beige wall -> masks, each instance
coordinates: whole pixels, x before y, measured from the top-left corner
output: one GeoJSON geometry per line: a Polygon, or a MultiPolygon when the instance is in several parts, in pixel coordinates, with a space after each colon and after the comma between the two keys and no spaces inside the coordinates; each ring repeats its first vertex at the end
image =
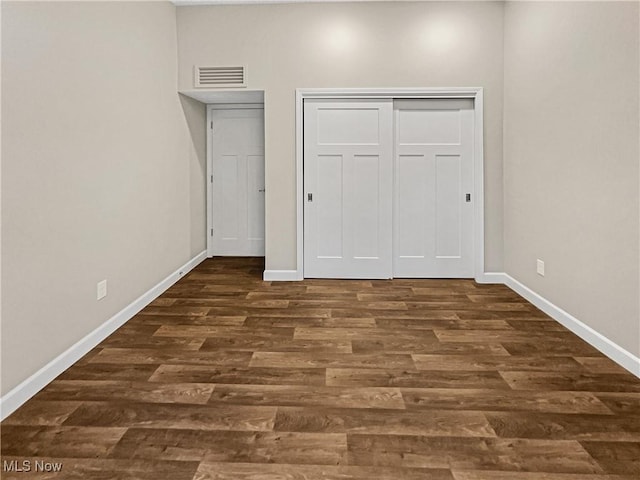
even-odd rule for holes
{"type": "Polygon", "coordinates": [[[638,3],[511,2],[506,5],[505,30],[505,270],[509,274],[635,355],[640,355],[639,280],[639,97],[639,20],[638,3]],[[535,272],[537,258],[545,260],[546,274],[543,278],[535,272]]]}
{"type": "Polygon", "coordinates": [[[190,220],[191,224],[190,236],[191,253],[193,257],[206,249],[206,171],[206,106],[202,103],[191,98],[180,95],[180,100],[184,116],[188,126],[191,139],[189,153],[189,178],[190,220]]]}
{"type": "Polygon", "coordinates": [[[168,3],[131,2],[25,3],[2,2],[2,394],[17,385],[205,248],[203,204],[191,190],[203,190],[199,152],[189,132],[184,117],[203,116],[202,106],[181,106],[177,91],[177,45],[174,7],[168,3]],[[96,302],[96,282],[108,278],[108,297],[96,302]]]}
{"type": "Polygon", "coordinates": [[[336,87],[481,86],[485,88],[486,258],[487,271],[502,271],[502,155],[503,9],[501,3],[485,2],[385,2],[363,3],[182,7],[177,10],[179,49],[179,85],[181,89],[193,89],[193,65],[228,65],[243,64],[247,66],[249,88],[265,89],[266,187],[267,268],[277,270],[296,269],[296,246],[294,102],[295,88],[336,87]]]}
{"type": "Polygon", "coordinates": [[[205,106],[176,94],[176,88],[193,89],[193,64],[247,64],[250,87],[266,91],[267,223],[267,269],[295,269],[295,211],[294,92],[296,87],[485,86],[486,270],[508,273],[636,355],[640,354],[639,283],[639,46],[638,3],[508,3],[410,2],[184,7],[177,9],[167,3],[2,3],[2,259],[2,395],[14,387],[205,248],[205,106]],[[96,302],[96,281],[109,279],[108,298],[96,302]],[[546,277],[535,275],[535,258],[546,260],[546,277]],[[503,145],[505,153],[503,192],[503,145]]]}

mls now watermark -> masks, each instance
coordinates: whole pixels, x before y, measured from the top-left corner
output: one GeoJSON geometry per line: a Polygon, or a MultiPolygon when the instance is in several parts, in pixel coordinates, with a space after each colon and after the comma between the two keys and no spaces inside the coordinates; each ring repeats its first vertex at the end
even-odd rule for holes
{"type": "Polygon", "coordinates": [[[18,460],[9,460],[11,461],[4,460],[2,464],[2,470],[5,472],[14,472],[18,473],[23,472],[60,472],[63,466],[63,462],[49,462],[42,460],[24,460],[20,461],[18,460]]]}

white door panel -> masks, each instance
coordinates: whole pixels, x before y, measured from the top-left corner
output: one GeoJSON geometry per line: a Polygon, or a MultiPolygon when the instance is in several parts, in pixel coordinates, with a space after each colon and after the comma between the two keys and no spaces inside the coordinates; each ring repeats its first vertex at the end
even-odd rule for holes
{"type": "Polygon", "coordinates": [[[222,208],[214,209],[214,230],[219,233],[214,238],[218,238],[223,241],[237,241],[239,238],[239,217],[242,206],[241,196],[238,193],[239,188],[238,184],[242,173],[238,155],[219,155],[217,168],[214,162],[214,177],[218,180],[215,184],[218,190],[214,194],[214,205],[225,206],[222,208]]]}
{"type": "Polygon", "coordinates": [[[397,119],[402,128],[398,130],[398,143],[404,145],[458,145],[460,142],[461,130],[459,111],[447,110],[431,110],[427,111],[415,110],[398,110],[397,119]]]}
{"type": "MultiPolygon", "coordinates": [[[[319,155],[317,159],[317,179],[315,191],[311,193],[312,198],[315,192],[315,201],[323,200],[323,208],[315,210],[316,214],[317,256],[321,258],[328,258],[341,259],[343,255],[343,246],[342,242],[343,232],[343,155],[319,155]]],[[[309,222],[313,221],[309,217],[309,222]]]]}
{"type": "Polygon", "coordinates": [[[461,187],[461,160],[460,155],[435,155],[436,201],[435,199],[436,220],[435,224],[436,244],[435,258],[458,258],[462,256],[461,247],[462,236],[461,211],[463,205],[461,187]]]}
{"type": "Polygon", "coordinates": [[[427,200],[435,197],[435,163],[423,155],[415,154],[398,155],[396,169],[396,211],[395,222],[396,228],[395,249],[398,255],[404,258],[424,259],[427,252],[436,249],[433,237],[427,235],[427,225],[430,219],[435,218],[435,204],[427,200]]]}
{"type": "Polygon", "coordinates": [[[324,278],[457,277],[473,277],[473,101],[462,99],[437,99],[433,100],[349,100],[304,100],[304,276],[324,278]]]}
{"type": "Polygon", "coordinates": [[[263,110],[258,108],[249,109],[211,109],[211,116],[213,124],[212,149],[213,185],[212,225],[213,229],[213,255],[244,256],[264,256],[264,121],[263,110]]]}
{"type": "Polygon", "coordinates": [[[344,105],[336,104],[334,108],[326,104],[317,109],[317,144],[329,146],[342,145],[378,145],[380,134],[380,111],[377,107],[370,108],[361,103],[359,108],[345,108],[344,105]]]}
{"type": "Polygon", "coordinates": [[[330,101],[304,101],[304,190],[305,194],[304,225],[304,277],[355,278],[391,278],[392,271],[392,101],[330,101]]]}
{"type": "Polygon", "coordinates": [[[473,277],[473,211],[472,202],[466,200],[466,194],[472,194],[473,172],[473,115],[472,104],[448,100],[416,100],[395,102],[395,134],[394,249],[394,276],[435,278],[442,277],[473,277]]]}
{"type": "Polygon", "coordinates": [[[380,183],[385,180],[381,178],[380,165],[380,157],[376,155],[353,155],[353,185],[351,202],[354,213],[353,232],[353,256],[357,259],[376,259],[384,256],[386,252],[381,252],[379,247],[380,233],[380,183]]]}

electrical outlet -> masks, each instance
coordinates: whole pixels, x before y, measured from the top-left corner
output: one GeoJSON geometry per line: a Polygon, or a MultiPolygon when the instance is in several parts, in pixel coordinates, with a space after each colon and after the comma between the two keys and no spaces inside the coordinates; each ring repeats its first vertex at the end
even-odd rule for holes
{"type": "Polygon", "coordinates": [[[107,281],[106,279],[97,283],[97,300],[101,300],[103,298],[107,296],[107,281]]]}
{"type": "Polygon", "coordinates": [[[543,260],[537,259],[537,267],[536,269],[538,274],[542,276],[546,275],[545,274],[545,264],[543,260]]]}

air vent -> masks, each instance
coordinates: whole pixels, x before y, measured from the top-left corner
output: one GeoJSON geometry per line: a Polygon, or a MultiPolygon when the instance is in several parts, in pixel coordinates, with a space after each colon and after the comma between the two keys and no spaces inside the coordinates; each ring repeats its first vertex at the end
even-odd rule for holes
{"type": "Polygon", "coordinates": [[[239,66],[224,67],[218,66],[211,67],[195,66],[195,87],[221,88],[222,87],[246,87],[245,67],[239,66]]]}

